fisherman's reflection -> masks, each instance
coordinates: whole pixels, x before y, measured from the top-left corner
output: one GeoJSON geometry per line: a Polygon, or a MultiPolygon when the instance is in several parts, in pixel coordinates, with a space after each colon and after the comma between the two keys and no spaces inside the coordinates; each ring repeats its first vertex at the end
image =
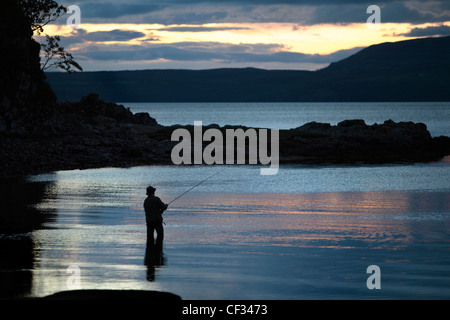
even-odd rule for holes
{"type": "Polygon", "coordinates": [[[162,242],[161,246],[155,245],[153,235],[149,235],[147,232],[147,241],[144,261],[144,265],[146,265],[147,269],[147,281],[155,281],[155,268],[161,266],[165,265],[165,260],[162,248],[162,242]]]}
{"type": "Polygon", "coordinates": [[[154,275],[155,267],[158,266],[164,265],[163,249],[163,244],[164,234],[162,214],[167,209],[168,205],[163,203],[159,198],[155,196],[155,188],[149,186],[147,189],[147,197],[144,202],[144,206],[146,218],[147,230],[147,236],[146,251],[144,261],[144,263],[147,267],[147,280],[152,281],[154,280],[154,275]],[[155,243],[154,233],[156,232],[157,235],[155,243]]]}

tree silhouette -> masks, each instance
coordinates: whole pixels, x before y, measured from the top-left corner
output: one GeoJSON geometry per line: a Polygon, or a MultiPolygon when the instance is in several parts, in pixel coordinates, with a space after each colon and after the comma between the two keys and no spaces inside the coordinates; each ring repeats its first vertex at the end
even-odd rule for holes
{"type": "MultiPolygon", "coordinates": [[[[67,12],[67,8],[52,0],[18,0],[18,2],[21,7],[33,33],[34,34],[41,35],[44,30],[44,26],[51,22],[55,21],[67,12]]],[[[68,52],[59,44],[60,40],[60,36],[51,36],[44,34],[45,42],[40,43],[42,53],[41,70],[45,70],[51,68],[57,68],[62,69],[70,73],[76,70],[82,71],[82,67],[74,60],[72,54],[68,52]]]]}
{"type": "Polygon", "coordinates": [[[63,47],[59,45],[60,37],[58,36],[50,36],[46,35],[46,42],[41,44],[41,49],[43,53],[43,61],[41,64],[41,69],[44,71],[49,68],[53,67],[62,69],[70,73],[76,71],[72,69],[75,68],[82,71],[82,67],[74,60],[72,54],[65,51],[63,47]]]}

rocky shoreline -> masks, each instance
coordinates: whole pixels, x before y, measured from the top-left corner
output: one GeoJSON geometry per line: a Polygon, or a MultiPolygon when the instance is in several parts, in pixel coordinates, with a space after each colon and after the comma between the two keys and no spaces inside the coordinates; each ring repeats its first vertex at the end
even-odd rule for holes
{"type": "MultiPolygon", "coordinates": [[[[0,144],[2,151],[0,158],[0,178],[11,178],[62,170],[108,167],[125,167],[160,164],[173,164],[171,160],[171,150],[179,141],[171,141],[171,133],[182,125],[164,126],[160,125],[147,113],[134,114],[124,106],[113,103],[105,102],[96,94],[91,94],[76,102],[59,102],[52,119],[35,127],[30,131],[14,131],[0,134],[0,144]]],[[[376,163],[417,162],[435,161],[450,154],[450,137],[432,137],[423,123],[385,121],[381,124],[366,125],[363,120],[346,120],[336,125],[312,122],[290,130],[279,130],[280,163],[319,164],[353,164],[376,163]]],[[[222,130],[239,127],[209,125],[204,130],[212,127],[222,130]]],[[[184,126],[188,130],[193,130],[193,126],[184,126]]]]}

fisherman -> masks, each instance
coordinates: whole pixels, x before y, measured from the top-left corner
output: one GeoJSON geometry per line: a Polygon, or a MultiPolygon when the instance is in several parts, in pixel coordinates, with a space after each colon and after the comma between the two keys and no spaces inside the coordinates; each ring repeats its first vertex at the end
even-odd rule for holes
{"type": "Polygon", "coordinates": [[[162,213],[168,208],[168,204],[163,203],[159,197],[155,196],[156,189],[149,185],[146,190],[147,197],[144,202],[144,206],[146,218],[147,230],[147,248],[152,249],[154,248],[162,252],[162,247],[164,235],[162,213]],[[156,241],[156,245],[154,238],[154,230],[157,234],[156,241]]]}

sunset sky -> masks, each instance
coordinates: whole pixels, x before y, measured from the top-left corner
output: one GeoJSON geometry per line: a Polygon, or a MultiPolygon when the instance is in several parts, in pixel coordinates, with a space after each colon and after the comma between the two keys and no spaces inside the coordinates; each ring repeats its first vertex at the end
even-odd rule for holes
{"type": "Polygon", "coordinates": [[[67,2],[59,1],[63,6],[78,5],[81,11],[81,23],[78,29],[71,29],[66,24],[70,12],[45,28],[45,33],[61,36],[61,43],[81,65],[85,71],[104,70],[130,70],[164,68],[200,69],[240,67],[253,67],[269,69],[291,69],[314,70],[346,57],[369,45],[385,42],[397,41],[421,37],[450,35],[450,1],[436,0],[403,1],[325,0],[146,0],[117,1],[113,0],[84,0],[67,2]],[[367,19],[373,14],[366,11],[371,4],[380,7],[381,21],[378,28],[373,24],[367,25],[367,19]]]}

